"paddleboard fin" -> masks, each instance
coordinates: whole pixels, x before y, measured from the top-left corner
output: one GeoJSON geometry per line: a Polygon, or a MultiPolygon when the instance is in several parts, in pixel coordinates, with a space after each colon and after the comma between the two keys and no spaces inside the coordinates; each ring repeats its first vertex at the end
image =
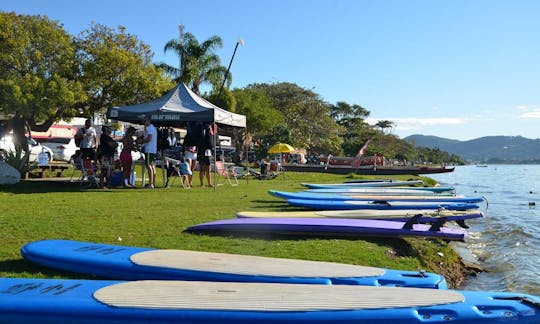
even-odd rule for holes
{"type": "Polygon", "coordinates": [[[433,231],[435,232],[440,231],[441,227],[446,223],[447,219],[446,217],[442,217],[435,222],[432,225],[429,229],[428,231],[433,231]]]}
{"type": "Polygon", "coordinates": [[[417,214],[413,216],[403,225],[402,229],[405,229],[412,230],[414,224],[418,224],[420,219],[422,216],[422,214],[417,214]]]}
{"type": "Polygon", "coordinates": [[[457,220],[456,221],[456,222],[459,226],[463,228],[468,229],[469,227],[470,226],[466,225],[465,220],[461,219],[457,220]]]}

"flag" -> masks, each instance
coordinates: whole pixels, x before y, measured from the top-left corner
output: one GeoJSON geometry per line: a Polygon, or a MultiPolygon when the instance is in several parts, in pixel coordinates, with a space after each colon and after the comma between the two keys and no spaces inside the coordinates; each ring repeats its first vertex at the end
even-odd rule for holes
{"type": "Polygon", "coordinates": [[[372,141],[371,137],[370,139],[368,139],[359,151],[353,160],[351,164],[354,167],[358,167],[359,165],[360,158],[366,153],[368,145],[372,141]]]}

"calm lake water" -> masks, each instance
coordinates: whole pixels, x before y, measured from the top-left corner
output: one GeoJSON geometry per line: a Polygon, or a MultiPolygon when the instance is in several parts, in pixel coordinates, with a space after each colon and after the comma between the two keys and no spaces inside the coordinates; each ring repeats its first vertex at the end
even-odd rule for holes
{"type": "MultiPolygon", "coordinates": [[[[486,197],[488,201],[486,218],[467,222],[470,227],[467,238],[464,245],[481,266],[486,270],[477,277],[470,278],[460,289],[475,290],[506,291],[519,292],[540,295],[540,165],[490,165],[484,167],[474,166],[458,166],[453,173],[427,175],[443,185],[450,185],[455,187],[458,194],[481,196],[486,197]]],[[[487,204],[483,204],[483,210],[487,204]]]]}

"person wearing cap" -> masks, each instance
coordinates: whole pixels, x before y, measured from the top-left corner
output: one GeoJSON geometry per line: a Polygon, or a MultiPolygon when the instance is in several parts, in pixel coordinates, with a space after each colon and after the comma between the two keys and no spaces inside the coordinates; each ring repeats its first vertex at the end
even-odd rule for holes
{"type": "Polygon", "coordinates": [[[143,146],[145,157],[145,165],[148,172],[149,178],[149,184],[144,187],[151,188],[155,188],[155,179],[156,171],[155,162],[157,151],[157,130],[153,124],[152,124],[150,116],[144,116],[144,122],[145,128],[144,135],[140,142],[143,146]]]}

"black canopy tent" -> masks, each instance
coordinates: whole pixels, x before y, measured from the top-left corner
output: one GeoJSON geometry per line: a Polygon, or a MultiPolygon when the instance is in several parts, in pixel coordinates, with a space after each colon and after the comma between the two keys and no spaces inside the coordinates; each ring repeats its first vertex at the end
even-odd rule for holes
{"type": "Polygon", "coordinates": [[[141,124],[145,116],[150,116],[153,124],[157,126],[181,126],[190,121],[213,122],[223,125],[242,128],[246,128],[246,116],[230,112],[218,107],[199,96],[189,89],[184,83],[179,84],[166,94],[159,98],[145,103],[127,106],[110,108],[107,112],[107,117],[110,119],[141,124]]]}
{"type": "MultiPolygon", "coordinates": [[[[246,128],[246,117],[220,108],[201,97],[188,88],[185,84],[181,83],[160,98],[144,103],[134,105],[110,108],[107,112],[107,118],[114,120],[118,120],[138,124],[142,124],[145,117],[149,116],[155,126],[166,126],[181,127],[187,122],[213,122],[219,125],[237,128],[246,128]]],[[[214,158],[216,151],[214,145],[214,158]]],[[[214,185],[216,181],[214,177],[214,185]]]]}

